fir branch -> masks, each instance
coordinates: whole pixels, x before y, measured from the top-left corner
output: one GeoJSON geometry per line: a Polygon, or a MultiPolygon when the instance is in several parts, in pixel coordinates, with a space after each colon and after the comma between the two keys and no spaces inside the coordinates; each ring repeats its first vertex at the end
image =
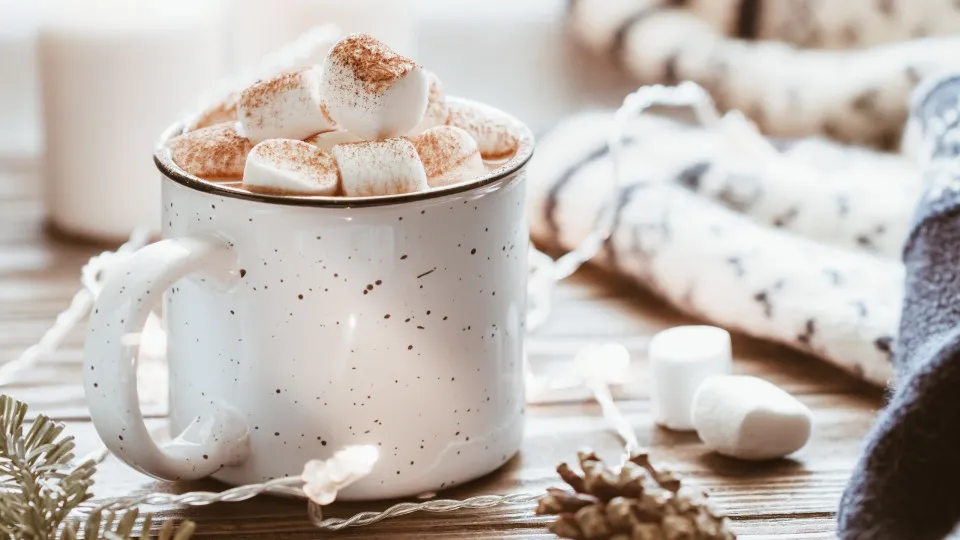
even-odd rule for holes
{"type": "MultiPolygon", "coordinates": [[[[41,414],[24,434],[24,427],[27,405],[4,395],[0,395],[0,540],[125,540],[150,538],[152,519],[149,514],[144,515],[140,535],[134,538],[133,531],[140,514],[137,508],[123,512],[95,512],[84,522],[70,518],[70,513],[92,497],[91,488],[97,467],[92,460],[73,467],[75,442],[72,437],[62,435],[64,426],[41,414]]],[[[192,536],[195,526],[191,521],[184,522],[178,527],[171,521],[166,521],[160,529],[159,536],[161,540],[186,540],[192,536]]]]}

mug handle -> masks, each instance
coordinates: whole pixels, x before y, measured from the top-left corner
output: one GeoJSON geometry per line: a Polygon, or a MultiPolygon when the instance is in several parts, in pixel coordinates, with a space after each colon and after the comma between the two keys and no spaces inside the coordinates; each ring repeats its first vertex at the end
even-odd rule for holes
{"type": "Polygon", "coordinates": [[[162,480],[191,480],[209,476],[225,466],[241,464],[249,456],[249,435],[246,423],[238,412],[223,404],[213,404],[208,411],[196,417],[178,437],[160,448],[150,436],[140,410],[136,376],[139,335],[153,306],[161,299],[164,291],[181,278],[195,274],[207,280],[228,284],[237,281],[235,258],[227,241],[215,235],[201,235],[162,240],[141,249],[109,270],[104,286],[96,301],[90,318],[84,350],[84,386],[92,420],[102,440],[112,453],[137,470],[162,480]]]}

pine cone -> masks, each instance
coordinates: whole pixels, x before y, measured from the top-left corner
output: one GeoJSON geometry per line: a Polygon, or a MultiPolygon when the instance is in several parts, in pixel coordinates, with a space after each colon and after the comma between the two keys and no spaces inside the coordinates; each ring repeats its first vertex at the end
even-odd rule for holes
{"type": "Polygon", "coordinates": [[[729,523],[705,503],[705,495],[683,485],[681,479],[672,472],[656,469],[651,463],[647,454],[636,454],[617,471],[607,468],[594,452],[584,451],[578,453],[581,473],[576,472],[565,462],[557,468],[558,474],[574,491],[550,488],[540,500],[536,511],[538,515],[557,515],[557,520],[548,528],[559,537],[577,540],[731,540],[737,538],[729,529],[729,523]]]}

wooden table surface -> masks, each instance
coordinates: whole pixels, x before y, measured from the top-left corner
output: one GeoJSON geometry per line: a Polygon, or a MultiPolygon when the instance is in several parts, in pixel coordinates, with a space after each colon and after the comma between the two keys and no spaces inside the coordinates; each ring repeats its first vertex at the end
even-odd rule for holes
{"type": "MultiPolygon", "coordinates": [[[[643,445],[649,445],[655,461],[672,466],[705,487],[720,508],[733,518],[736,532],[743,538],[833,538],[835,508],[861,446],[862,439],[882,403],[880,390],[867,387],[824,363],[777,346],[738,337],[734,341],[735,372],[763,376],[797,396],[815,412],[815,427],[812,442],[792,458],[761,464],[736,461],[709,453],[693,434],[668,432],[652,423],[645,373],[645,349],[649,335],[661,329],[689,321],[649,296],[606,275],[588,269],[561,286],[550,321],[527,343],[533,369],[541,374],[566,367],[580,346],[603,341],[620,341],[632,351],[639,381],[614,392],[643,445]]],[[[79,270],[88,257],[102,250],[103,246],[77,245],[45,231],[34,168],[22,165],[0,172],[0,363],[14,358],[39,338],[77,289],[79,270]]],[[[226,503],[204,508],[158,509],[159,514],[197,521],[199,537],[246,538],[365,538],[394,539],[443,538],[498,539],[507,538],[540,539],[555,538],[545,530],[547,519],[534,516],[531,504],[449,515],[415,515],[338,533],[320,532],[307,521],[304,502],[261,496],[243,503],[226,503]]],[[[620,442],[605,425],[597,405],[586,400],[529,407],[526,437],[521,452],[500,470],[483,479],[440,495],[457,498],[480,494],[539,491],[559,483],[553,468],[562,461],[575,459],[576,450],[588,445],[612,460],[619,454],[620,442]]],[[[62,350],[28,372],[13,386],[0,390],[30,404],[32,415],[42,412],[66,423],[82,454],[98,447],[98,438],[85,410],[79,369],[82,331],[72,334],[62,350]]],[[[214,481],[162,484],[127,468],[114,458],[108,458],[97,473],[94,491],[98,497],[113,497],[155,490],[178,492],[198,489],[219,490],[225,487],[214,481]]],[[[346,517],[356,511],[382,509],[388,503],[333,505],[326,515],[346,517]]],[[[150,426],[163,426],[164,406],[156,403],[145,408],[150,426]]]]}

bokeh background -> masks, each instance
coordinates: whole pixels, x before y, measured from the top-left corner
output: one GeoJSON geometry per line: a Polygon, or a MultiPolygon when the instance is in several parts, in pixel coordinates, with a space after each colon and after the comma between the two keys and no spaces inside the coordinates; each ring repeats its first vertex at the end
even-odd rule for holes
{"type": "MultiPolygon", "coordinates": [[[[41,83],[36,42],[42,24],[68,12],[75,27],[108,34],[108,20],[118,4],[132,4],[129,27],[147,19],[152,9],[190,11],[182,23],[193,32],[209,33],[221,48],[219,67],[225,75],[260,58],[264,52],[292,39],[314,24],[334,21],[347,31],[370,31],[440,75],[450,94],[472,97],[505,109],[524,120],[538,133],[543,133],[565,114],[585,106],[616,104],[633,85],[610,66],[598,62],[564,37],[565,0],[200,0],[193,1],[133,0],[70,0],[66,1],[0,0],[0,156],[40,156],[43,146],[41,83]],[[207,15],[205,4],[212,4],[214,12],[207,15]],[[82,11],[85,21],[75,18],[82,11]]],[[[165,87],[180,86],[199,93],[198,81],[178,79],[176,66],[147,66],[139,73],[103,68],[114,77],[147,77],[165,87]]],[[[192,53],[183,55],[181,71],[199,62],[192,53]]]]}

